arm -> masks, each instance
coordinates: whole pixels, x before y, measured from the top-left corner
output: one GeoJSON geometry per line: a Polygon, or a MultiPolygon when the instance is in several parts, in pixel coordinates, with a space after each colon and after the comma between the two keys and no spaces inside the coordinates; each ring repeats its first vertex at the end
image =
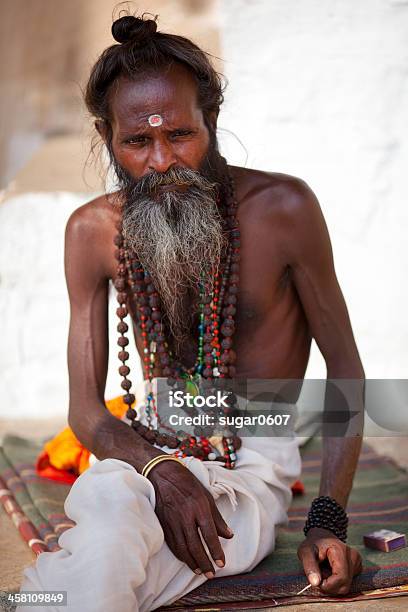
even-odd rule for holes
{"type": "MultiPolygon", "coordinates": [[[[65,270],[71,309],[68,349],[70,399],[69,406],[69,424],[81,443],[99,459],[112,458],[120,459],[134,466],[139,473],[149,460],[164,452],[155,448],[125,423],[110,414],[103,403],[108,363],[108,306],[109,258],[113,259],[113,234],[109,228],[113,223],[106,223],[106,214],[98,219],[98,212],[88,204],[73,213],[67,224],[65,250],[65,270]]],[[[156,493],[155,511],[163,528],[165,539],[173,553],[197,573],[205,572],[211,578],[213,566],[204,549],[197,530],[199,526],[212,556],[221,567],[225,564],[225,557],[218,536],[228,538],[232,537],[210,493],[190,471],[176,462],[166,461],[154,467],[149,476],[156,493]]]]}
{"type": "MultiPolygon", "coordinates": [[[[361,447],[363,418],[364,386],[364,372],[353,335],[352,329],[345,302],[336,277],[330,240],[326,225],[316,197],[305,184],[300,183],[291,204],[291,237],[288,255],[295,285],[312,333],[326,362],[328,379],[356,379],[354,384],[342,385],[347,405],[358,414],[359,435],[352,437],[323,437],[323,458],[319,495],[327,495],[335,499],[341,506],[346,507],[361,447]]],[[[324,592],[344,594],[348,592],[353,575],[360,569],[360,558],[357,551],[349,549],[328,530],[314,528],[309,531],[304,544],[300,547],[299,554],[311,584],[319,585],[324,592]],[[327,559],[333,574],[322,582],[318,562],[327,559]]],[[[325,402],[325,414],[332,409],[333,397],[327,384],[325,402]]]]}
{"type": "Polygon", "coordinates": [[[152,458],[161,453],[148,443],[125,423],[111,415],[104,405],[104,393],[106,381],[108,361],[108,284],[109,280],[106,274],[106,249],[103,232],[97,227],[92,215],[93,211],[85,206],[74,212],[67,223],[65,247],[65,269],[71,311],[68,346],[69,390],[69,424],[81,443],[100,460],[110,457],[125,460],[139,470],[152,458]]]}

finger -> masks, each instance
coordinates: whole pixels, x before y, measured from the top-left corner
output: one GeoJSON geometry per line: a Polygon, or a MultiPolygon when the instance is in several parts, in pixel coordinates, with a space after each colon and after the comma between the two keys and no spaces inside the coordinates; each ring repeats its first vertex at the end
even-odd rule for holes
{"type": "Polygon", "coordinates": [[[208,556],[201,541],[198,530],[198,525],[195,524],[190,526],[185,526],[184,532],[188,548],[190,554],[196,562],[196,566],[205,574],[207,578],[213,578],[215,574],[213,565],[208,556]]]}
{"type": "Polygon", "coordinates": [[[327,550],[327,557],[330,564],[332,573],[322,582],[321,587],[322,591],[332,594],[345,594],[349,592],[352,577],[350,569],[351,568],[350,553],[349,547],[330,546],[327,550]]]}
{"type": "Polygon", "coordinates": [[[318,559],[319,563],[321,563],[326,560],[327,556],[327,548],[324,546],[320,546],[318,549],[318,559]]]}
{"type": "Polygon", "coordinates": [[[188,566],[194,573],[198,574],[202,573],[197,562],[195,560],[191,555],[189,550],[187,544],[183,531],[173,526],[173,528],[168,527],[166,529],[168,536],[166,539],[168,545],[170,549],[177,558],[188,565],[188,566]]]}
{"type": "Polygon", "coordinates": [[[362,569],[362,561],[361,554],[355,549],[351,549],[351,554],[352,570],[353,576],[355,576],[360,573],[361,573],[362,569]]]}
{"type": "Polygon", "coordinates": [[[218,567],[224,567],[225,563],[225,557],[217,532],[214,521],[211,515],[207,517],[198,519],[198,524],[203,538],[207,546],[211,556],[215,562],[218,567]]]}
{"type": "Polygon", "coordinates": [[[214,500],[211,495],[210,505],[213,518],[215,524],[216,530],[219,536],[230,539],[234,534],[232,530],[225,521],[216,505],[214,500]]]}
{"type": "Polygon", "coordinates": [[[318,548],[314,545],[307,544],[300,547],[298,551],[298,557],[303,565],[304,570],[305,574],[308,579],[309,583],[313,586],[318,586],[321,581],[321,575],[318,562],[318,548]]]}

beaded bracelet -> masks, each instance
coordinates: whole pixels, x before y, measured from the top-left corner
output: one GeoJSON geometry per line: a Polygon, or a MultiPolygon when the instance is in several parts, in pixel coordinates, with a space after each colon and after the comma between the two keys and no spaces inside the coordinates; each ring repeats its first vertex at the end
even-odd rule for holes
{"type": "Polygon", "coordinates": [[[306,536],[311,528],[316,527],[326,529],[332,531],[341,541],[346,542],[347,536],[348,517],[343,507],[338,504],[335,499],[328,496],[319,496],[313,500],[308,515],[303,531],[306,536]]]}

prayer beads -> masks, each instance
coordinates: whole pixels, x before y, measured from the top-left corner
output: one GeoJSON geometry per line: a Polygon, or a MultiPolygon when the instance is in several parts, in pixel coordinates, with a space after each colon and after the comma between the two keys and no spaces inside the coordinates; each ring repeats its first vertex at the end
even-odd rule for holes
{"type": "MultiPolygon", "coordinates": [[[[223,217],[224,231],[228,238],[228,246],[224,249],[218,269],[211,272],[214,278],[210,288],[204,281],[200,285],[200,290],[197,356],[194,364],[191,368],[184,367],[172,353],[166,334],[160,299],[149,274],[137,259],[137,254],[130,250],[122,234],[121,222],[117,224],[118,234],[113,241],[118,248],[114,253],[118,261],[118,272],[114,284],[118,292],[117,299],[119,306],[116,312],[120,320],[117,327],[119,334],[118,344],[122,349],[118,355],[122,363],[118,371],[123,378],[122,387],[125,391],[124,402],[129,406],[126,415],[135,430],[150,443],[175,449],[182,456],[192,456],[201,459],[222,461],[227,470],[233,468],[237,458],[236,453],[241,445],[240,437],[233,435],[218,437],[195,436],[186,434],[171,435],[152,428],[152,415],[156,416],[158,424],[172,433],[177,433],[161,421],[156,405],[152,382],[156,376],[166,376],[169,384],[181,386],[183,380],[205,379],[211,384],[218,378],[231,378],[235,376],[236,353],[232,349],[235,330],[235,318],[239,281],[240,235],[236,213],[238,208],[233,180],[226,167],[226,189],[218,201],[223,217]],[[131,305],[135,307],[143,345],[143,365],[145,378],[148,382],[145,411],[148,427],[137,420],[137,411],[130,407],[136,397],[130,392],[132,382],[127,378],[131,370],[125,363],[130,356],[124,349],[129,341],[125,335],[129,328],[124,320],[131,305]]],[[[234,409],[232,404],[228,414],[234,409]]]]}

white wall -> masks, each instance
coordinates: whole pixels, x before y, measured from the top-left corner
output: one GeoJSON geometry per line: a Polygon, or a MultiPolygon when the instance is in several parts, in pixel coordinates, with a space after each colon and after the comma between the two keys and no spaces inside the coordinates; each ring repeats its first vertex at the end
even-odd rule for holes
{"type": "MultiPolygon", "coordinates": [[[[72,211],[82,204],[92,199],[92,194],[50,192],[23,194],[7,200],[0,205],[0,327],[1,333],[0,356],[0,418],[36,418],[68,415],[68,375],[66,358],[69,320],[69,304],[64,275],[64,234],[66,222],[72,211]]],[[[110,307],[110,354],[106,396],[110,398],[123,393],[120,387],[121,378],[116,370],[120,364],[117,358],[116,299],[111,294],[110,307]]],[[[141,377],[141,368],[132,336],[129,335],[131,378],[134,383],[141,377]]]]}
{"type": "MultiPolygon", "coordinates": [[[[248,151],[247,166],[299,176],[308,182],[319,198],[331,234],[338,277],[345,295],[367,376],[382,378],[408,377],[408,308],[407,265],[408,205],[407,190],[408,148],[408,2],[403,0],[233,0],[221,2],[223,55],[229,84],[219,124],[237,135],[248,151]]],[[[231,135],[223,134],[223,148],[232,162],[245,165],[245,153],[231,135]]],[[[309,377],[325,376],[324,363],[315,350],[308,372],[309,377]]]]}

